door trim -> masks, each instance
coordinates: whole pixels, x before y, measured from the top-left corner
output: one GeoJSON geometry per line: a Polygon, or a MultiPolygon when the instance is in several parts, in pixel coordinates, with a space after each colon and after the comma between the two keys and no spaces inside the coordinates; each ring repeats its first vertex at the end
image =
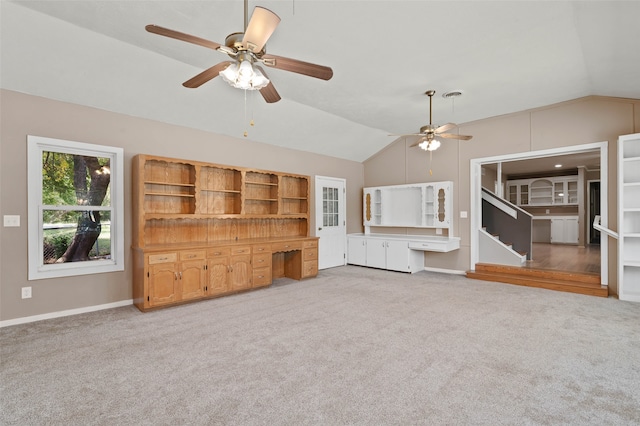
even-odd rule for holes
{"type": "MultiPolygon", "coordinates": [[[[482,200],[481,195],[481,168],[483,164],[548,157],[598,150],[600,151],[600,171],[601,190],[600,194],[601,204],[601,225],[608,228],[608,142],[601,142],[563,147],[551,149],[480,158],[470,159],[470,238],[470,269],[475,271],[475,266],[479,261],[479,239],[478,235],[481,225],[482,200]]],[[[601,241],[601,285],[608,285],[608,242],[601,241]]]]}

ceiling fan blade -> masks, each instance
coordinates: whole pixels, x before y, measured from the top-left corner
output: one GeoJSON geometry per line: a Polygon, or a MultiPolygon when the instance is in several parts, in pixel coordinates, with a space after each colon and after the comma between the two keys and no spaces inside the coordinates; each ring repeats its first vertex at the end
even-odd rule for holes
{"type": "MultiPolygon", "coordinates": [[[[264,99],[268,103],[273,103],[278,102],[281,98],[274,86],[271,80],[268,85],[263,88],[259,90],[264,99]]],[[[262,67],[255,66],[268,80],[269,78],[266,73],[262,67]]]]}
{"type": "Polygon", "coordinates": [[[280,18],[273,12],[265,8],[257,6],[254,11],[245,31],[242,43],[245,48],[256,53],[261,51],[269,38],[272,34],[280,22],[280,18]]]}
{"type": "Polygon", "coordinates": [[[333,75],[333,70],[329,67],[314,64],[297,60],[274,55],[266,54],[262,56],[263,63],[267,66],[313,77],[324,80],[330,80],[333,75]]]}
{"type": "Polygon", "coordinates": [[[435,129],[435,133],[440,133],[451,129],[455,127],[457,127],[457,125],[453,123],[447,123],[435,129]]]}
{"type": "Polygon", "coordinates": [[[148,32],[184,41],[206,47],[215,50],[219,49],[221,45],[215,42],[191,35],[162,27],[155,25],[151,24],[144,27],[148,32]]]}
{"type": "Polygon", "coordinates": [[[187,81],[183,83],[183,86],[190,88],[196,88],[218,76],[220,71],[224,70],[225,68],[233,63],[232,61],[224,61],[209,68],[187,81]]]}
{"type": "Polygon", "coordinates": [[[442,134],[435,135],[438,137],[450,139],[469,140],[473,137],[472,136],[464,135],[450,134],[446,133],[442,133],[442,134]]]}
{"type": "Polygon", "coordinates": [[[417,133],[415,134],[390,134],[387,136],[396,136],[400,137],[415,136],[425,136],[425,134],[423,133],[417,133]]]}

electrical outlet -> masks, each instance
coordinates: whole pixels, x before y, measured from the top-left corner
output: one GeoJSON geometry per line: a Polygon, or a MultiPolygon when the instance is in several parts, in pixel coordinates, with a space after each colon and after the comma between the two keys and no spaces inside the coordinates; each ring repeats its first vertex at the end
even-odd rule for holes
{"type": "Polygon", "coordinates": [[[3,219],[4,221],[4,227],[20,227],[20,216],[18,215],[4,215],[3,219]]]}
{"type": "Polygon", "coordinates": [[[442,228],[436,228],[436,234],[438,235],[442,235],[443,233],[443,232],[442,228]]]}
{"type": "Polygon", "coordinates": [[[22,299],[32,298],[32,287],[22,287],[22,299]]]}
{"type": "Polygon", "coordinates": [[[468,215],[467,211],[460,211],[460,218],[467,218],[468,216],[468,215]]]}

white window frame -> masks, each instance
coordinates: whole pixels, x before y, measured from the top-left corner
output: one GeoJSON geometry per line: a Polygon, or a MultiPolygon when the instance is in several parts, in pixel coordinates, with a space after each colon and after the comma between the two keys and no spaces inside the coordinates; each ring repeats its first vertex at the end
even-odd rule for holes
{"type": "Polygon", "coordinates": [[[33,280],[119,271],[124,271],[124,159],[124,153],[122,148],[99,145],[28,135],[27,139],[28,153],[28,238],[29,268],[28,279],[33,280]],[[43,247],[42,160],[45,151],[76,155],[92,156],[105,158],[110,158],[110,189],[111,211],[111,258],[81,262],[69,262],[54,264],[44,264],[43,247]]]}

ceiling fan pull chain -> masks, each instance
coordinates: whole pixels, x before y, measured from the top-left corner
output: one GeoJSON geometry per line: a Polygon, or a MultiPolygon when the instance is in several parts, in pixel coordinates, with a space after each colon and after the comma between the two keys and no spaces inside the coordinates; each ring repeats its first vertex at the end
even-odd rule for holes
{"type": "MultiPolygon", "coordinates": [[[[245,88],[244,93],[244,117],[243,122],[246,126],[247,118],[247,91],[245,88]]],[[[248,136],[248,133],[246,129],[243,134],[245,138],[246,137],[248,136]]]]}
{"type": "Polygon", "coordinates": [[[433,152],[431,149],[429,152],[430,157],[429,164],[429,173],[431,177],[433,175],[432,168],[432,156],[433,152]]]}
{"type": "Polygon", "coordinates": [[[251,127],[254,127],[255,126],[254,119],[254,107],[255,91],[252,91],[250,103],[250,105],[251,119],[249,123],[251,127]]]}

